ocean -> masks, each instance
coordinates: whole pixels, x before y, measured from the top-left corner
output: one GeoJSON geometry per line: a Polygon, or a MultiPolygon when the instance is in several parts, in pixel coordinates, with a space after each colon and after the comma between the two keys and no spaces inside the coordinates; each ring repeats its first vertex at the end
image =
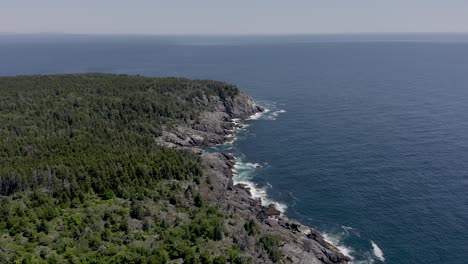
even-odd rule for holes
{"type": "Polygon", "coordinates": [[[185,37],[46,35],[0,35],[0,75],[97,72],[138,74],[148,76],[179,76],[193,78],[223,80],[237,85],[247,92],[269,111],[244,122],[246,126],[239,131],[234,142],[217,148],[232,152],[237,158],[236,181],[255,185],[254,194],[267,202],[276,202],[286,216],[316,228],[353,259],[353,263],[468,263],[468,35],[395,35],[341,35],[272,37],[185,37]]]}

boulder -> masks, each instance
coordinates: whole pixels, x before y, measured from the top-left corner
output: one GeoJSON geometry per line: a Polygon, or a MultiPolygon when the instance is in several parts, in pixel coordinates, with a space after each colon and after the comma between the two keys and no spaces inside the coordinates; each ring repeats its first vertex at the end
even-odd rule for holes
{"type": "Polygon", "coordinates": [[[277,217],[281,215],[281,213],[276,207],[274,204],[270,204],[267,208],[266,211],[266,215],[269,217],[277,217]]]}

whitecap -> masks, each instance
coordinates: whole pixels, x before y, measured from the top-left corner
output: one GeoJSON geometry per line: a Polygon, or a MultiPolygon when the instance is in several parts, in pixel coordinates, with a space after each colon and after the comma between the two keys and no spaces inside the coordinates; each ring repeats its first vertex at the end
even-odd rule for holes
{"type": "Polygon", "coordinates": [[[384,262],[385,260],[383,252],[375,242],[371,240],[371,243],[373,248],[373,252],[376,257],[381,261],[384,262]]]}

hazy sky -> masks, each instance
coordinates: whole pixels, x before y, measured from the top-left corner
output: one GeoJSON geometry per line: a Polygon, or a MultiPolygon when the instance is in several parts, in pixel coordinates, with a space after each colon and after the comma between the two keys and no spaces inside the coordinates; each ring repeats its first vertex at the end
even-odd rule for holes
{"type": "Polygon", "coordinates": [[[391,32],[468,32],[468,0],[288,0],[169,0],[165,1],[149,0],[0,0],[0,32],[36,33],[41,32],[72,33],[99,33],[120,34],[124,33],[141,34],[293,34],[316,33],[391,32]]]}

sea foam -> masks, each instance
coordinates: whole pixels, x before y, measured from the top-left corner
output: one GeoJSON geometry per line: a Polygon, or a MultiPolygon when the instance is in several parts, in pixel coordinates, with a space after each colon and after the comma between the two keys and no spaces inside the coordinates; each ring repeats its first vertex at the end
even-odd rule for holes
{"type": "Polygon", "coordinates": [[[371,241],[372,246],[374,255],[381,261],[384,262],[385,260],[383,252],[379,247],[374,241],[371,241]]]}
{"type": "Polygon", "coordinates": [[[337,248],[338,248],[340,252],[347,256],[351,259],[351,262],[354,259],[352,255],[352,252],[354,252],[354,249],[350,247],[345,246],[341,244],[341,237],[335,235],[322,232],[322,235],[325,241],[331,244],[337,248]]]}
{"type": "Polygon", "coordinates": [[[268,189],[271,188],[268,184],[264,187],[260,187],[252,181],[256,169],[263,167],[261,164],[257,163],[247,162],[243,162],[240,158],[236,158],[236,162],[234,166],[233,171],[234,176],[233,178],[234,184],[243,184],[247,185],[250,191],[251,195],[254,199],[260,199],[262,204],[265,205],[274,204],[277,209],[283,214],[287,208],[286,204],[282,203],[272,200],[268,197],[268,189]]]}
{"type": "Polygon", "coordinates": [[[247,118],[247,120],[257,120],[265,113],[263,112],[259,112],[257,113],[256,113],[247,118]]]}

